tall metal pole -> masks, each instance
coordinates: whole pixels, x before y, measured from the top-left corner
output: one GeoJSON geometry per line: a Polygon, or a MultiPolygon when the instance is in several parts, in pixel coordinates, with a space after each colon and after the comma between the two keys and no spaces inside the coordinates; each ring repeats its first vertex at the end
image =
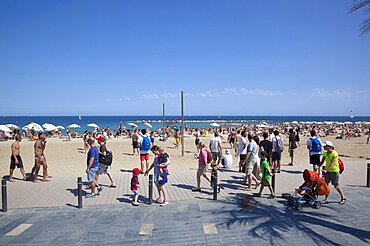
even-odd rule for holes
{"type": "Polygon", "coordinates": [[[165,141],[166,134],[165,131],[166,131],[165,124],[165,103],[163,103],[162,111],[163,115],[163,120],[162,118],[163,124],[162,132],[163,136],[163,141],[165,141]]]}
{"type": "Polygon", "coordinates": [[[183,91],[181,91],[181,107],[182,123],[181,139],[182,151],[182,156],[184,156],[184,135],[185,131],[184,126],[184,107],[183,102],[184,104],[183,99],[183,91]]]}

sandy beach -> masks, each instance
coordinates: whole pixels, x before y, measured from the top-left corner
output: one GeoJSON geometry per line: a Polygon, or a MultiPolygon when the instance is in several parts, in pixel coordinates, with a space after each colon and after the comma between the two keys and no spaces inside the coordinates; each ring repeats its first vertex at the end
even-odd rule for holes
{"type": "MultiPolygon", "coordinates": [[[[49,174],[53,176],[69,175],[84,176],[86,165],[86,155],[83,150],[83,139],[74,139],[70,142],[57,138],[49,138],[45,152],[49,168],[49,174]]],[[[122,170],[130,170],[135,167],[140,167],[139,156],[132,156],[132,149],[131,140],[125,137],[118,137],[120,138],[108,139],[107,144],[108,149],[113,152],[113,161],[111,173],[118,173],[122,170]]],[[[330,136],[326,138],[321,138],[322,141],[329,140],[333,142],[336,149],[344,162],[349,161],[367,161],[370,156],[370,144],[366,144],[366,137],[351,138],[350,140],[335,139],[334,137],[330,136]]],[[[194,137],[185,138],[185,154],[183,158],[181,155],[181,144],[179,149],[174,149],[174,139],[170,138],[165,142],[155,140],[155,144],[162,146],[169,153],[172,163],[170,169],[174,169],[178,170],[183,169],[188,170],[197,168],[197,162],[194,157],[196,150],[194,143],[194,137]]],[[[9,174],[10,152],[10,147],[13,141],[0,142],[0,172],[3,177],[9,174]]],[[[33,142],[24,138],[21,143],[21,153],[27,174],[33,166],[33,142]]],[[[308,163],[308,151],[305,145],[307,138],[302,136],[300,145],[295,152],[295,165],[302,166],[302,170],[311,166],[308,163]]],[[[290,161],[287,143],[287,136],[284,136],[285,149],[282,155],[282,165],[287,165],[290,161]]],[[[230,147],[226,140],[228,135],[223,135],[224,139],[222,142],[223,149],[230,147]]],[[[211,137],[206,137],[201,137],[201,141],[205,142],[208,147],[211,137]]],[[[238,158],[234,158],[234,164],[233,169],[237,169],[238,158]]],[[[19,170],[15,170],[14,177],[21,177],[19,170]]],[[[149,160],[153,160],[152,154],[149,160]]]]}

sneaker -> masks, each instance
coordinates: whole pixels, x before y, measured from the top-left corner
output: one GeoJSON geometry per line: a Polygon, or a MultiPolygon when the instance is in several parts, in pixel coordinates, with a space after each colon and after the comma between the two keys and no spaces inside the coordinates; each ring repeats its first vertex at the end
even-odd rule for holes
{"type": "Polygon", "coordinates": [[[102,193],[103,187],[99,186],[97,189],[98,191],[97,195],[100,195],[101,191],[102,193]]]}
{"type": "Polygon", "coordinates": [[[88,193],[90,194],[86,194],[85,197],[86,198],[96,198],[96,195],[94,194],[88,193]]]}
{"type": "Polygon", "coordinates": [[[161,206],[167,206],[168,204],[168,202],[167,201],[163,201],[160,205],[161,206]]]}
{"type": "Polygon", "coordinates": [[[141,204],[138,202],[134,202],[134,200],[131,204],[134,206],[139,206],[141,204]]]}

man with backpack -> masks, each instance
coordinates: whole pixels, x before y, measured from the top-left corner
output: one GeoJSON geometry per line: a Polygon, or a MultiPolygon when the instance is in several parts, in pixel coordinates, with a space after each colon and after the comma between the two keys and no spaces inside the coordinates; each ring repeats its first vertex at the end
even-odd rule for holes
{"type": "Polygon", "coordinates": [[[283,152],[284,148],[284,144],[282,139],[279,134],[279,131],[277,130],[274,131],[274,136],[272,139],[272,157],[273,167],[277,173],[280,173],[281,163],[281,153],[283,152]]]}
{"type": "Polygon", "coordinates": [[[307,148],[309,151],[309,158],[310,164],[314,165],[313,166],[313,170],[316,171],[318,170],[318,166],[320,165],[320,160],[322,153],[322,143],[320,139],[318,138],[315,130],[311,130],[310,134],[311,136],[307,141],[307,148]]]}
{"type": "Polygon", "coordinates": [[[144,173],[144,160],[146,163],[146,168],[145,170],[147,171],[149,167],[149,155],[151,146],[151,142],[146,130],[147,129],[142,129],[141,132],[139,140],[140,152],[141,169],[144,173]]]}

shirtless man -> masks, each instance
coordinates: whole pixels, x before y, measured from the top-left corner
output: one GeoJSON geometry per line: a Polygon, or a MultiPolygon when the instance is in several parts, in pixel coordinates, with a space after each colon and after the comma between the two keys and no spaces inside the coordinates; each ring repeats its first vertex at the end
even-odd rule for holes
{"type": "Polygon", "coordinates": [[[23,180],[27,180],[27,177],[26,177],[22,159],[21,160],[20,151],[20,147],[19,143],[20,143],[22,139],[20,135],[16,135],[15,137],[15,141],[11,146],[11,153],[12,151],[11,159],[9,177],[9,182],[14,182],[13,178],[13,174],[15,167],[18,167],[20,169],[21,173],[23,176],[23,180]]]}
{"type": "Polygon", "coordinates": [[[42,164],[43,167],[43,182],[47,182],[50,181],[46,178],[50,178],[52,177],[48,176],[47,167],[46,156],[45,158],[44,152],[46,145],[46,138],[44,134],[39,134],[39,139],[35,142],[34,146],[35,160],[35,165],[33,169],[32,168],[32,173],[34,176],[34,182],[37,183],[38,181],[37,176],[38,178],[38,173],[42,164]]]}
{"type": "Polygon", "coordinates": [[[139,130],[135,129],[133,134],[131,135],[133,148],[133,154],[135,155],[136,152],[139,156],[140,154],[139,143],[138,139],[139,141],[139,136],[138,131],[139,130]]]}

